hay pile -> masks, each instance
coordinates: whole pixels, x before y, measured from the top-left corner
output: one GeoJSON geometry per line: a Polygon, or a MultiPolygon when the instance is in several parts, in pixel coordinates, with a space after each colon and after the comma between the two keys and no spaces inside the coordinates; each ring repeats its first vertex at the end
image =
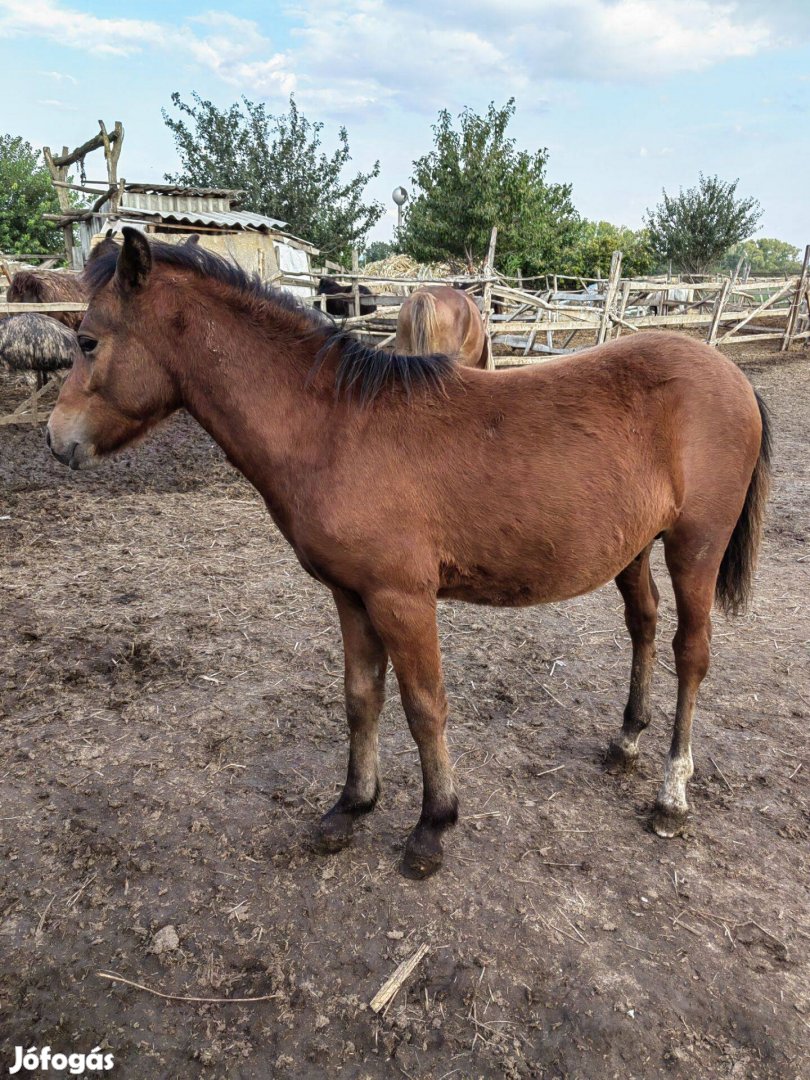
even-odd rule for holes
{"type": "MultiPolygon", "coordinates": [[[[436,263],[418,263],[406,254],[396,254],[381,260],[366,264],[362,270],[365,275],[373,277],[392,277],[410,280],[440,279],[467,275],[466,265],[459,261],[436,263]]],[[[373,283],[373,292],[383,294],[398,295],[406,291],[395,284],[373,283]]]]}

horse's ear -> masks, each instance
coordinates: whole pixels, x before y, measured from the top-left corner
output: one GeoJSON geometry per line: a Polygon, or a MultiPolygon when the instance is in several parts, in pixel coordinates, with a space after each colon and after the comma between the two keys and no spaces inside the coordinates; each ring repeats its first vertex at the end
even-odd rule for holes
{"type": "Polygon", "coordinates": [[[131,227],[123,227],[124,242],[117,260],[115,277],[120,287],[125,291],[135,291],[143,287],[151,271],[152,261],[151,253],[148,241],[140,231],[131,227]]]}
{"type": "Polygon", "coordinates": [[[119,251],[119,246],[113,238],[113,231],[110,229],[102,240],[93,247],[88,258],[88,262],[92,262],[104,255],[119,251]]]}
{"type": "Polygon", "coordinates": [[[190,234],[184,242],[182,246],[196,246],[199,244],[200,238],[199,234],[190,234]]]}

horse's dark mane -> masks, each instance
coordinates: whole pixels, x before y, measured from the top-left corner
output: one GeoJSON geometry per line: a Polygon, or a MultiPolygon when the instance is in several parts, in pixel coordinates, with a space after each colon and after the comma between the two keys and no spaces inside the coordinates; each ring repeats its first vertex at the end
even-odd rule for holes
{"type": "MultiPolygon", "coordinates": [[[[387,387],[401,387],[408,393],[418,385],[439,389],[455,372],[455,363],[445,355],[409,356],[385,352],[366,345],[322,313],[301,303],[293,294],[263,282],[257,274],[250,274],[234,262],[209,251],[197,244],[173,244],[149,241],[153,262],[189,270],[201,277],[211,279],[238,292],[249,302],[266,302],[300,318],[305,332],[322,338],[316,360],[316,370],[320,369],[328,357],[337,351],[335,374],[335,392],[358,397],[363,404],[372,401],[387,387]]],[[[115,242],[108,241],[99,245],[84,269],[83,280],[91,297],[111,281],[114,276],[120,248],[115,242]]]]}
{"type": "Polygon", "coordinates": [[[362,403],[370,402],[389,386],[400,386],[408,396],[419,385],[431,390],[440,390],[457,372],[453,359],[443,354],[419,356],[390,353],[365,345],[348,331],[334,325],[316,359],[316,370],[322,365],[331,348],[335,347],[340,351],[335,376],[335,387],[337,394],[356,395],[362,403]]]}

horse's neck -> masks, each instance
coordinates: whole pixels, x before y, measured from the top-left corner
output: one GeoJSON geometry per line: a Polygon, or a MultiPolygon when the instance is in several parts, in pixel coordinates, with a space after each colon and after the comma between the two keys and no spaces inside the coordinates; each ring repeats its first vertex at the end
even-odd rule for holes
{"type": "Polygon", "coordinates": [[[218,321],[214,313],[204,328],[186,335],[179,375],[184,406],[223,449],[230,460],[267,500],[276,502],[292,484],[297,471],[307,466],[307,456],[314,452],[329,423],[328,410],[322,396],[307,386],[307,372],[314,362],[316,346],[309,342],[303,343],[271,328],[261,333],[243,326],[235,334],[233,320],[218,321]]]}

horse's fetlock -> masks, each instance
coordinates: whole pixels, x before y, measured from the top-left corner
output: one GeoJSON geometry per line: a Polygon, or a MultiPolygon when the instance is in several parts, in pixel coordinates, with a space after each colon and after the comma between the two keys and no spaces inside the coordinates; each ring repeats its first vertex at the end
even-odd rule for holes
{"type": "Polygon", "coordinates": [[[418,826],[440,831],[453,826],[457,823],[459,814],[459,804],[457,795],[453,793],[444,805],[430,806],[423,808],[418,826]]]}
{"type": "Polygon", "coordinates": [[[630,772],[634,770],[639,758],[639,751],[636,745],[619,738],[610,741],[605,756],[605,767],[610,772],[630,772]]]}

